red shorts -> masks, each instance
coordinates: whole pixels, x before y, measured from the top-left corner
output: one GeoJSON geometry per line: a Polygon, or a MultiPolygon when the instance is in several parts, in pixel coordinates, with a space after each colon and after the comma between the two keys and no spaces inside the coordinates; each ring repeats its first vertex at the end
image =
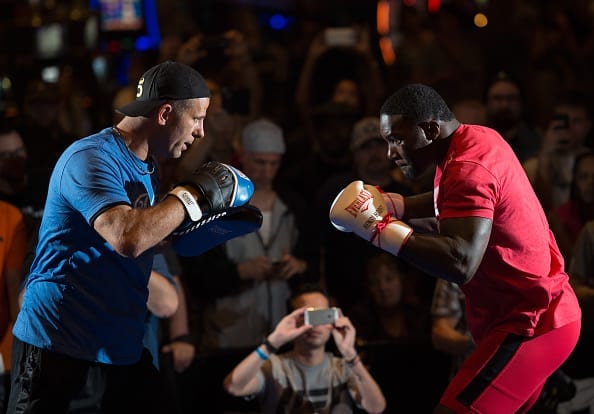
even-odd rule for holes
{"type": "Polygon", "coordinates": [[[580,331],[580,320],[531,338],[496,331],[489,335],[478,345],[473,353],[462,365],[442,396],[440,404],[458,413],[508,414],[526,412],[537,400],[546,380],[568,357],[577,343],[580,331]]]}

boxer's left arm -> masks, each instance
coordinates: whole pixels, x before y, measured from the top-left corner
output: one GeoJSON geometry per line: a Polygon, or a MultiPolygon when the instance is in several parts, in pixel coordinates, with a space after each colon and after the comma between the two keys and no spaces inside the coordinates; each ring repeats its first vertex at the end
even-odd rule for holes
{"type": "Polygon", "coordinates": [[[482,217],[466,217],[447,219],[440,221],[439,234],[418,234],[400,220],[391,217],[383,197],[379,192],[352,182],[338,195],[330,211],[330,218],[335,227],[342,231],[353,232],[386,251],[403,258],[428,274],[461,284],[467,283],[474,275],[484,256],[491,233],[492,221],[482,217]]]}

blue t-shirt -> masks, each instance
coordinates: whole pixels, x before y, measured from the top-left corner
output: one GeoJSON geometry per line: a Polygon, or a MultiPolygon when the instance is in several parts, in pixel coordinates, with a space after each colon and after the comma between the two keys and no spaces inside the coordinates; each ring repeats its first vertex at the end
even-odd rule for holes
{"type": "Polygon", "coordinates": [[[27,279],[24,301],[13,330],[14,335],[23,342],[80,359],[113,364],[132,364],[141,356],[148,290],[147,285],[155,254],[151,249],[135,259],[120,256],[93,228],[91,223],[100,213],[113,206],[124,204],[137,208],[148,207],[156,202],[158,172],[149,173],[151,166],[131,153],[120,138],[116,138],[109,127],[98,133],[74,142],[60,157],[52,173],[34,261],[27,279]]]}

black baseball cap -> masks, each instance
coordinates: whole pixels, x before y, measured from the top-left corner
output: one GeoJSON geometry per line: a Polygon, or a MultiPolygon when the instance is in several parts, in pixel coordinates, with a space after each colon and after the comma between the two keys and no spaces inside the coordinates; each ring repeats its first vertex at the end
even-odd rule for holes
{"type": "Polygon", "coordinates": [[[137,89],[136,100],[128,104],[116,109],[116,111],[130,117],[144,116],[167,101],[188,99],[210,97],[210,91],[204,79],[201,74],[190,66],[178,62],[170,61],[165,61],[149,69],[143,74],[138,82],[137,89]]]}

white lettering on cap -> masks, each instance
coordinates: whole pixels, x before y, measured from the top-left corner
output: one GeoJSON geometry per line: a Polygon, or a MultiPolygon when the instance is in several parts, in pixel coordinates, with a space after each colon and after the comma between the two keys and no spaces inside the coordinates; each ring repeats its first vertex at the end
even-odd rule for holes
{"type": "Polygon", "coordinates": [[[138,83],[137,88],[137,92],[136,97],[139,98],[142,94],[143,90],[144,78],[141,78],[138,83]]]}

